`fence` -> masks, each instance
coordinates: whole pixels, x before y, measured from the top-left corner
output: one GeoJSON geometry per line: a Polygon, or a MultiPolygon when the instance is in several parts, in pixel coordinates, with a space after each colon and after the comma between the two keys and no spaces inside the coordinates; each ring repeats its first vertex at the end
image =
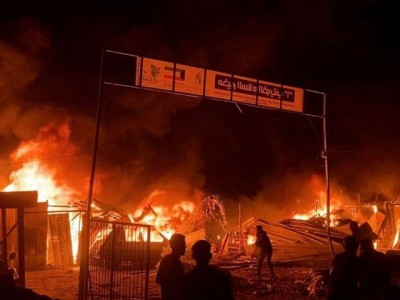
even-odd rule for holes
{"type": "Polygon", "coordinates": [[[89,273],[88,298],[94,300],[111,299],[122,299],[126,300],[135,299],[148,299],[148,293],[150,253],[150,240],[151,226],[146,225],[108,221],[92,219],[90,223],[89,258],[89,273]]]}

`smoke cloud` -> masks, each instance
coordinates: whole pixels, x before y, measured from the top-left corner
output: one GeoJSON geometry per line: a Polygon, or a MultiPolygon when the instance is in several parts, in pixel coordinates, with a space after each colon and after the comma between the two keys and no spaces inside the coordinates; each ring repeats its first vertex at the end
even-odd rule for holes
{"type": "MultiPolygon", "coordinates": [[[[89,18],[85,10],[74,16],[68,15],[68,8],[57,18],[42,17],[42,22],[24,19],[3,24],[0,31],[4,37],[0,43],[0,138],[3,145],[0,156],[3,170],[1,182],[6,182],[10,170],[18,166],[7,165],[10,153],[23,141],[35,139],[40,129],[52,123],[55,128],[66,122],[71,129],[70,141],[77,149],[72,157],[51,161],[52,166],[60,170],[59,179],[67,178],[69,185],[80,191],[80,197],[84,198],[88,187],[95,126],[101,48],[115,50],[277,82],[325,91],[328,95],[328,136],[330,164],[334,193],[345,199],[355,199],[358,191],[378,190],[396,197],[399,192],[397,162],[395,152],[398,129],[393,115],[379,99],[393,99],[393,84],[384,84],[366,89],[366,85],[375,79],[367,71],[375,54],[372,22],[367,18],[354,18],[373,7],[372,1],[359,1],[353,6],[344,1],[310,1],[306,8],[292,1],[255,1],[249,1],[245,9],[224,1],[178,1],[179,5],[172,9],[166,3],[156,7],[144,4],[139,8],[133,5],[121,8],[105,6],[89,18]],[[382,111],[377,117],[388,122],[375,127],[370,119],[372,111],[382,111]]],[[[103,92],[104,104],[94,196],[99,200],[132,209],[156,190],[165,191],[151,200],[166,203],[185,200],[197,201],[204,195],[219,194],[228,207],[228,214],[235,219],[238,200],[246,204],[245,213],[275,219],[290,215],[301,204],[312,206],[324,184],[321,123],[317,120],[275,112],[261,111],[241,105],[242,114],[233,105],[169,95],[105,86],[103,92]],[[316,187],[312,178],[319,178],[321,186],[316,187]]],[[[65,156],[60,149],[58,156],[65,156]]]]}

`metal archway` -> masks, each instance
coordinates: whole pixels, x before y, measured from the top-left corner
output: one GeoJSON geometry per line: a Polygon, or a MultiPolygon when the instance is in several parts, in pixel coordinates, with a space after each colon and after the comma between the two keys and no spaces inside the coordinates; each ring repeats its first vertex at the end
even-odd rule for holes
{"type": "Polygon", "coordinates": [[[228,73],[220,72],[198,67],[159,60],[121,52],[103,49],[101,55],[99,87],[98,91],[96,125],[95,136],[93,144],[93,153],[86,212],[83,224],[83,252],[81,258],[81,266],[79,291],[80,299],[87,299],[88,281],[89,230],[87,230],[91,214],[91,201],[93,197],[94,183],[103,106],[102,94],[104,86],[108,85],[167,93],[225,102],[234,104],[240,109],[239,104],[264,109],[282,111],[322,119],[323,143],[322,157],[324,162],[326,184],[327,220],[327,235],[331,256],[335,255],[330,235],[330,185],[327,136],[326,109],[326,94],[322,92],[278,84],[228,73]],[[111,66],[105,66],[105,55],[114,55],[128,62],[131,73],[128,80],[116,81],[104,79],[104,69],[111,66]],[[311,105],[310,112],[304,109],[304,96],[307,92],[320,98],[316,108],[311,105]],[[185,72],[191,75],[198,86],[181,84],[181,80],[185,81],[185,72]],[[152,80],[164,71],[164,77],[160,80],[152,80]]]}

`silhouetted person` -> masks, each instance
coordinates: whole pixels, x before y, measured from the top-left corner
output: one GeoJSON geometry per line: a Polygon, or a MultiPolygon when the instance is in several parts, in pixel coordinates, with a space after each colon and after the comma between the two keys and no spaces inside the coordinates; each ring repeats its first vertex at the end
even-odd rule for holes
{"type": "Polygon", "coordinates": [[[257,225],[256,228],[256,240],[255,245],[256,247],[255,252],[257,252],[256,256],[258,256],[258,262],[257,275],[260,276],[261,274],[261,270],[265,257],[267,260],[267,264],[270,270],[271,277],[274,277],[274,272],[273,268],[272,261],[271,262],[273,250],[271,242],[266,232],[261,225],[257,225]]]}
{"type": "Polygon", "coordinates": [[[368,222],[363,222],[359,227],[359,242],[361,242],[363,240],[371,240],[373,241],[379,239],[379,236],[378,236],[374,233],[372,228],[368,222]]]}
{"type": "Polygon", "coordinates": [[[360,286],[362,298],[367,300],[372,299],[389,299],[388,294],[390,286],[391,272],[391,268],[389,260],[385,254],[374,249],[373,242],[371,239],[365,239],[360,242],[360,258],[362,266],[362,271],[360,281],[360,286]]]}
{"type": "Polygon", "coordinates": [[[196,261],[196,265],[194,269],[185,274],[184,282],[185,300],[230,300],[234,299],[231,281],[231,277],[230,272],[209,264],[211,257],[212,259],[211,245],[208,241],[202,240],[198,240],[192,247],[192,256],[196,261]]]}
{"type": "Polygon", "coordinates": [[[184,267],[183,263],[180,261],[180,257],[185,254],[186,244],[185,240],[185,236],[181,234],[173,234],[170,239],[170,246],[173,253],[169,254],[162,258],[156,277],[156,281],[161,287],[161,295],[163,300],[179,300],[183,299],[183,289],[184,267]]]}
{"type": "Polygon", "coordinates": [[[344,239],[343,246],[345,251],[336,255],[333,260],[330,276],[330,288],[327,299],[331,300],[352,299],[359,299],[358,281],[359,282],[361,267],[360,258],[356,256],[359,244],[355,236],[349,236],[344,239]]]}
{"type": "Polygon", "coordinates": [[[18,286],[14,280],[14,275],[10,268],[8,268],[6,262],[0,261],[0,299],[3,300],[53,300],[49,297],[44,295],[40,295],[30,289],[18,286]]]}
{"type": "Polygon", "coordinates": [[[360,242],[360,229],[358,223],[355,221],[351,221],[349,227],[352,233],[352,236],[355,237],[358,243],[360,242]]]}

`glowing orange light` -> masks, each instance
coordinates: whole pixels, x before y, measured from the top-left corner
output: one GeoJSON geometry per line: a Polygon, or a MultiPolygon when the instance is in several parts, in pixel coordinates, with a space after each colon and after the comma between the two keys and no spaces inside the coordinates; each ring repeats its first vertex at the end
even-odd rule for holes
{"type": "MultiPolygon", "coordinates": [[[[44,162],[39,161],[51,153],[60,152],[65,155],[71,155],[78,149],[69,142],[70,131],[68,125],[64,123],[58,127],[51,125],[42,128],[35,140],[22,142],[19,146],[10,156],[11,162],[18,162],[18,160],[30,160],[31,162],[23,163],[21,168],[11,173],[10,178],[10,183],[2,190],[7,191],[19,191],[36,190],[38,193],[38,202],[44,202],[48,201],[49,205],[65,205],[70,203],[73,197],[77,192],[66,185],[56,181],[55,177],[57,173],[56,169],[52,168],[44,162]]],[[[73,220],[73,215],[69,213],[71,233],[72,249],[74,260],[76,261],[78,249],[80,226],[81,226],[80,217],[73,220]]],[[[52,211],[51,206],[48,211],[52,211]]]]}
{"type": "Polygon", "coordinates": [[[254,245],[256,241],[256,236],[252,235],[248,235],[247,240],[247,245],[254,245]]]}
{"type": "Polygon", "coordinates": [[[395,237],[393,242],[392,247],[395,247],[399,241],[400,231],[400,219],[397,224],[397,228],[395,237]]]}
{"type": "MultiPolygon", "coordinates": [[[[60,171],[61,167],[53,159],[52,163],[43,159],[55,156],[67,156],[74,155],[78,149],[69,141],[70,131],[68,124],[57,125],[49,125],[42,128],[36,138],[32,140],[22,142],[18,147],[10,156],[11,162],[17,162],[22,160],[31,162],[23,163],[21,168],[13,172],[10,176],[10,183],[2,190],[7,191],[19,191],[34,190],[38,191],[38,201],[43,202],[48,201],[49,205],[68,205],[76,200],[79,200],[77,191],[65,184],[63,175],[60,171]]],[[[185,200],[178,202],[171,207],[167,207],[159,204],[151,206],[151,210],[145,212],[139,222],[151,225],[153,229],[151,233],[151,241],[163,241],[170,238],[176,231],[180,224],[186,220],[195,211],[195,206],[193,202],[185,200]]],[[[73,255],[75,263],[78,254],[79,236],[81,229],[81,219],[75,217],[71,212],[69,214],[73,255]]],[[[126,232],[126,236],[127,240],[147,240],[148,237],[147,232],[144,228],[142,231],[138,230],[134,232],[126,232]]],[[[149,202],[154,198],[167,194],[161,190],[155,190],[145,199],[149,202]]],[[[129,219],[134,223],[136,218],[144,212],[144,208],[140,208],[131,215],[129,215],[129,219]]],[[[109,233],[108,230],[98,233],[97,239],[109,233]]],[[[96,204],[92,202],[92,207],[96,209],[96,204]]],[[[48,211],[52,211],[51,206],[48,211]]]]}
{"type": "Polygon", "coordinates": [[[10,177],[11,183],[2,190],[7,191],[38,190],[38,201],[43,202],[48,201],[50,205],[61,204],[67,204],[70,198],[70,195],[74,193],[72,190],[65,186],[58,186],[53,178],[55,173],[55,172],[48,169],[39,162],[24,163],[22,168],[11,173],[10,177]]]}
{"type": "MultiPolygon", "coordinates": [[[[150,225],[154,228],[151,233],[151,241],[162,241],[171,237],[176,231],[179,225],[187,219],[195,210],[195,206],[193,202],[185,200],[178,203],[170,207],[159,205],[151,205],[151,212],[148,212],[139,222],[150,225]]],[[[144,207],[136,210],[133,215],[128,216],[134,222],[136,218],[142,215],[145,209],[144,207]]]]}
{"type": "MultiPolygon", "coordinates": [[[[293,219],[300,220],[308,220],[316,216],[325,216],[327,211],[326,200],[326,193],[324,192],[319,192],[319,197],[320,198],[315,201],[315,207],[311,209],[305,210],[301,212],[297,213],[293,216],[293,219]]],[[[335,214],[334,212],[338,210],[341,206],[341,205],[340,201],[334,200],[336,201],[331,201],[330,208],[330,218],[332,225],[333,223],[335,218],[335,214]]]]}

